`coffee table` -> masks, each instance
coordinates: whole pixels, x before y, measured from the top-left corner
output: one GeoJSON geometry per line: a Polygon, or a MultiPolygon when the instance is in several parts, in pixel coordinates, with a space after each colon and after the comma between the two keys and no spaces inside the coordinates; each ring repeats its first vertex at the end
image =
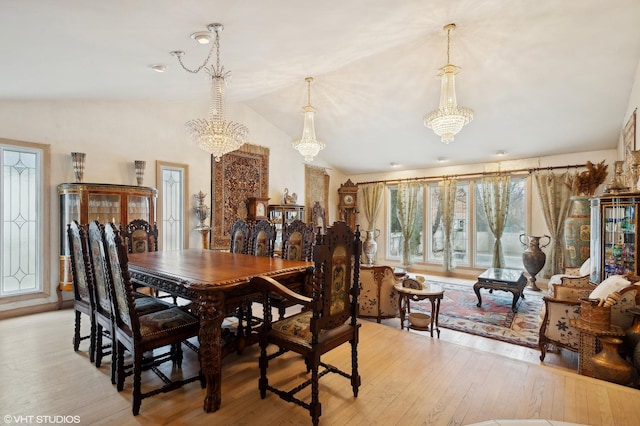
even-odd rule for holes
{"type": "Polygon", "coordinates": [[[480,293],[480,289],[485,288],[491,293],[495,290],[499,290],[513,293],[512,312],[517,312],[516,305],[520,297],[524,298],[523,290],[527,284],[527,280],[522,270],[502,268],[490,268],[478,276],[478,281],[474,284],[473,288],[478,300],[477,307],[481,307],[482,301],[480,293]]]}

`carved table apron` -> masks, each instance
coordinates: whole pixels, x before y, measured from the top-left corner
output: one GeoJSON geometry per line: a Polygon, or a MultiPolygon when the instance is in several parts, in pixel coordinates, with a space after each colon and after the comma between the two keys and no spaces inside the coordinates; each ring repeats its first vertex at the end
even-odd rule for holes
{"type": "Polygon", "coordinates": [[[204,403],[204,411],[209,412],[217,411],[221,403],[221,360],[229,351],[223,349],[221,338],[222,324],[225,317],[243,302],[258,295],[258,291],[248,286],[252,276],[265,275],[280,280],[299,279],[313,263],[276,258],[262,257],[200,249],[186,249],[176,251],[164,251],[133,254],[129,254],[129,269],[132,280],[165,292],[193,301],[200,320],[200,330],[199,335],[201,368],[207,382],[207,393],[204,403]]]}

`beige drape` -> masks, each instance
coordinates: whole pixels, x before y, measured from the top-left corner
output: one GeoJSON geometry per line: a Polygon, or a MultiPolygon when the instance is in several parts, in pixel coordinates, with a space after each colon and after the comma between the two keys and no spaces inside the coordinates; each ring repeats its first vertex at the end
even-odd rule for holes
{"type": "Polygon", "coordinates": [[[421,187],[419,183],[411,182],[409,183],[402,183],[398,184],[397,199],[397,216],[402,229],[403,241],[403,265],[406,269],[410,265],[411,254],[410,245],[417,208],[417,204],[418,194],[421,187]]]}
{"type": "Polygon", "coordinates": [[[361,186],[363,195],[363,204],[365,216],[369,225],[368,230],[374,230],[377,217],[381,208],[383,199],[384,189],[384,183],[375,183],[373,184],[366,184],[361,186]]]}
{"type": "Polygon", "coordinates": [[[453,226],[455,214],[455,206],[457,186],[457,180],[448,178],[446,178],[439,182],[439,202],[441,207],[444,235],[444,243],[443,268],[445,272],[452,272],[456,265],[453,258],[453,226]]]}
{"type": "Polygon", "coordinates": [[[543,277],[548,278],[555,274],[563,273],[564,255],[564,222],[567,216],[571,202],[570,197],[572,193],[571,188],[572,179],[575,174],[568,172],[557,174],[549,171],[547,172],[539,172],[534,175],[544,215],[545,221],[551,237],[551,241],[547,260],[543,270],[543,277]]]}
{"type": "Polygon", "coordinates": [[[504,229],[509,209],[510,193],[510,176],[504,175],[499,176],[485,177],[482,180],[482,196],[483,204],[489,227],[493,234],[496,240],[494,244],[492,266],[494,268],[501,268],[505,267],[504,256],[501,243],[501,239],[504,229]]]}

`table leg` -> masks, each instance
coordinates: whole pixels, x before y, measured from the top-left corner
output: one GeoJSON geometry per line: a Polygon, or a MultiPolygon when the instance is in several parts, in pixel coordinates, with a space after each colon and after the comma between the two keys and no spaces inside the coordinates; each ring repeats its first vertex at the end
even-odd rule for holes
{"type": "Polygon", "coordinates": [[[436,299],[435,308],[435,325],[437,333],[437,337],[439,338],[440,336],[439,323],[439,317],[440,303],[441,299],[439,298],[436,299]]]}
{"type": "Polygon", "coordinates": [[[478,282],[474,284],[473,288],[476,295],[478,299],[477,307],[481,307],[482,301],[480,293],[481,286],[479,282],[478,282]]]}
{"type": "Polygon", "coordinates": [[[204,402],[204,410],[207,412],[215,412],[220,408],[221,402],[221,362],[222,358],[221,343],[221,326],[225,316],[224,309],[224,295],[220,292],[208,293],[200,296],[198,302],[198,311],[200,322],[200,330],[199,334],[200,350],[199,354],[201,367],[202,372],[206,380],[207,392],[204,402]]]}
{"type": "Polygon", "coordinates": [[[431,310],[430,329],[430,337],[433,337],[434,326],[435,320],[436,310],[434,297],[429,297],[429,298],[431,305],[431,310]]]}
{"type": "Polygon", "coordinates": [[[521,295],[521,292],[517,290],[512,290],[513,295],[512,308],[512,312],[516,314],[517,310],[516,306],[519,299],[521,295]]]}
{"type": "Polygon", "coordinates": [[[404,324],[406,312],[405,310],[407,305],[408,305],[408,300],[405,299],[406,295],[404,294],[399,294],[398,303],[399,312],[401,324],[401,330],[404,329],[404,324]]]}

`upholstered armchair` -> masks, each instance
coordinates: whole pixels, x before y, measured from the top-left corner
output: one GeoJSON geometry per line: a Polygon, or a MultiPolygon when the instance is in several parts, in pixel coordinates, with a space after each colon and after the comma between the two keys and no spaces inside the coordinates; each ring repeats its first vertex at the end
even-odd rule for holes
{"type": "Polygon", "coordinates": [[[573,270],[567,270],[565,274],[558,274],[551,276],[548,282],[548,292],[551,296],[553,292],[552,286],[558,284],[565,283],[569,285],[574,285],[578,286],[585,285],[581,283],[585,283],[589,282],[591,270],[591,262],[589,257],[584,262],[579,269],[573,270]],[[571,283],[566,280],[577,280],[571,283]]]}
{"type": "Polygon", "coordinates": [[[394,287],[395,284],[399,282],[395,276],[393,268],[386,266],[373,266],[361,265],[360,271],[360,279],[361,287],[359,305],[359,316],[364,317],[375,318],[379,324],[382,318],[392,318],[398,316],[398,294],[394,287]]]}

